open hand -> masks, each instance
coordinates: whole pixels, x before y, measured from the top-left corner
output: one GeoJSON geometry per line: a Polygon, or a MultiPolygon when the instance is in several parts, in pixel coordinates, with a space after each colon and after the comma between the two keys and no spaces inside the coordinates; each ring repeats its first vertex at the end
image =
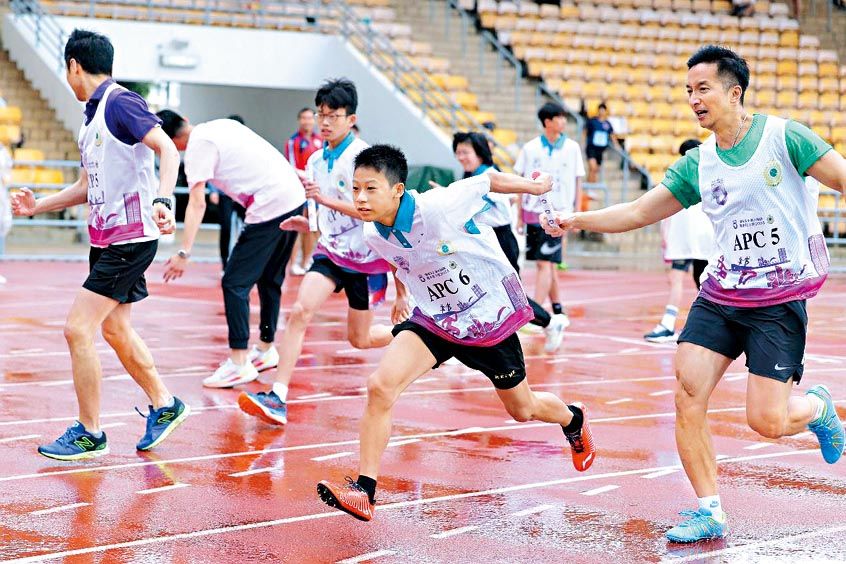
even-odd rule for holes
{"type": "Polygon", "coordinates": [[[294,231],[302,233],[309,232],[309,223],[307,218],[300,215],[299,215],[288,218],[280,223],[279,228],[286,231],[294,231]]]}
{"type": "Polygon", "coordinates": [[[177,254],[171,257],[165,264],[165,271],[163,277],[165,282],[167,282],[178,279],[183,275],[188,264],[188,259],[180,256],[177,254]]]}
{"type": "Polygon", "coordinates": [[[405,321],[411,316],[411,311],[407,297],[397,297],[397,298],[392,307],[391,316],[391,322],[396,325],[405,321]]]}

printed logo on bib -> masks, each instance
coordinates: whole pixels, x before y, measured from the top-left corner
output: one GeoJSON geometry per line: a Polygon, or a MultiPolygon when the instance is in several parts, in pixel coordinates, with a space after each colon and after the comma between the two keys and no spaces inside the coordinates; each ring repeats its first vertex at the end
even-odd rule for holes
{"type": "Polygon", "coordinates": [[[95,131],[95,145],[96,147],[100,147],[103,143],[103,139],[99,131],[95,131]]]}
{"type": "Polygon", "coordinates": [[[440,241],[437,246],[437,251],[439,255],[444,256],[454,254],[457,250],[455,246],[452,242],[446,241],[440,241]]]}
{"type": "Polygon", "coordinates": [[[407,273],[410,272],[410,265],[408,261],[405,257],[401,256],[394,256],[393,261],[396,266],[407,273]]]}
{"type": "Polygon", "coordinates": [[[711,182],[711,194],[714,200],[718,205],[723,206],[727,203],[727,191],[725,188],[723,178],[719,178],[711,182]]]}
{"type": "Polygon", "coordinates": [[[763,173],[764,178],[767,184],[772,187],[776,187],[781,183],[783,174],[781,164],[777,161],[774,160],[768,163],[763,173]]]}

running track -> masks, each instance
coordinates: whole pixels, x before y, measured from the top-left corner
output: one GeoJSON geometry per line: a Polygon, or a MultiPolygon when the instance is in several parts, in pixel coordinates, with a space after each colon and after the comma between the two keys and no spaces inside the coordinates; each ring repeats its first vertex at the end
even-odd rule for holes
{"type": "MultiPolygon", "coordinates": [[[[640,339],[662,312],[667,287],[662,273],[580,271],[561,275],[573,322],[559,356],[543,356],[541,335],[522,335],[532,385],[588,404],[599,453],[589,473],[574,472],[560,430],[544,424],[510,422],[485,377],[459,366],[432,371],[412,386],[396,407],[394,437],[384,459],[375,521],[363,524],[324,506],[314,493],[317,480],[355,475],[357,424],[363,405],[362,387],[381,352],[353,350],[344,340],[344,297],[334,297],[316,319],[294,378],[288,428],[272,428],[244,415],[234,406],[238,390],[205,391],[199,383],[223,358],[227,338],[217,272],[213,265],[194,265],[185,280],[162,286],[160,263],[150,270],[152,297],[135,308],[135,323],[146,340],[170,389],[194,407],[195,415],[153,454],[136,453],[134,446],[145,424],[132,408],[147,403],[110,351],[104,354],[103,423],[110,440],[112,455],[82,464],[57,463],[38,456],[34,447],[59,435],[77,412],[61,328],[72,297],[85,275],[83,263],[5,263],[2,272],[9,280],[0,294],[0,560],[90,562],[595,562],[845,560],[846,463],[825,465],[812,438],[801,436],[775,442],[763,441],[746,427],[743,407],[745,376],[742,361],[734,364],[712,400],[711,424],[721,462],[720,481],[733,532],[727,540],[689,547],[668,544],[662,536],[681,509],[694,507],[695,498],[678,465],[673,436],[673,345],[649,345],[640,339]]],[[[846,351],[842,329],[846,320],[846,278],[834,277],[810,306],[811,330],[803,392],[812,383],[825,382],[846,408],[846,351]]],[[[299,279],[291,278],[282,303],[291,305],[299,279]]]]}

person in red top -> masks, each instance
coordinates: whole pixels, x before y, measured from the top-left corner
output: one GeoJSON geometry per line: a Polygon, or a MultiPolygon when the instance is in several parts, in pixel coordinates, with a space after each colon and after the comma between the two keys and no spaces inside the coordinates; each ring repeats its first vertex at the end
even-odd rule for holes
{"type": "MultiPolygon", "coordinates": [[[[314,132],[315,122],[314,109],[304,108],[298,112],[298,131],[287,140],[283,149],[284,155],[291,165],[300,173],[304,173],[307,162],[312,153],[323,147],[323,141],[319,135],[314,132]]],[[[300,234],[289,264],[291,273],[298,276],[303,276],[307,270],[311,255],[314,249],[317,239],[316,233],[309,232],[300,234]]]]}

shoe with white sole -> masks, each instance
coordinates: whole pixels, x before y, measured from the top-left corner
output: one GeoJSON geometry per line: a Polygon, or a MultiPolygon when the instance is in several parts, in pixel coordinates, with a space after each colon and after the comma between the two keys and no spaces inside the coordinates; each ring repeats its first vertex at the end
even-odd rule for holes
{"type": "Polygon", "coordinates": [[[556,314],[551,317],[550,324],[544,330],[546,337],[544,349],[545,353],[553,353],[558,350],[563,340],[565,330],[570,324],[569,317],[565,314],[556,314]]]}
{"type": "Polygon", "coordinates": [[[644,339],[648,342],[657,343],[675,342],[678,338],[675,332],[659,324],[649,333],[644,335],[644,339]]]}
{"type": "Polygon", "coordinates": [[[247,362],[243,365],[236,365],[230,357],[217,368],[213,375],[203,380],[203,386],[211,388],[228,388],[256,380],[259,376],[258,372],[251,362],[247,362]]]}
{"type": "Polygon", "coordinates": [[[256,369],[258,373],[278,367],[279,357],[278,352],[274,346],[272,346],[264,352],[257,346],[255,344],[249,352],[247,359],[256,369]]]}
{"type": "Polygon", "coordinates": [[[304,276],[306,273],[306,269],[301,265],[297,263],[296,263],[291,266],[291,274],[295,276],[304,276]]]}

